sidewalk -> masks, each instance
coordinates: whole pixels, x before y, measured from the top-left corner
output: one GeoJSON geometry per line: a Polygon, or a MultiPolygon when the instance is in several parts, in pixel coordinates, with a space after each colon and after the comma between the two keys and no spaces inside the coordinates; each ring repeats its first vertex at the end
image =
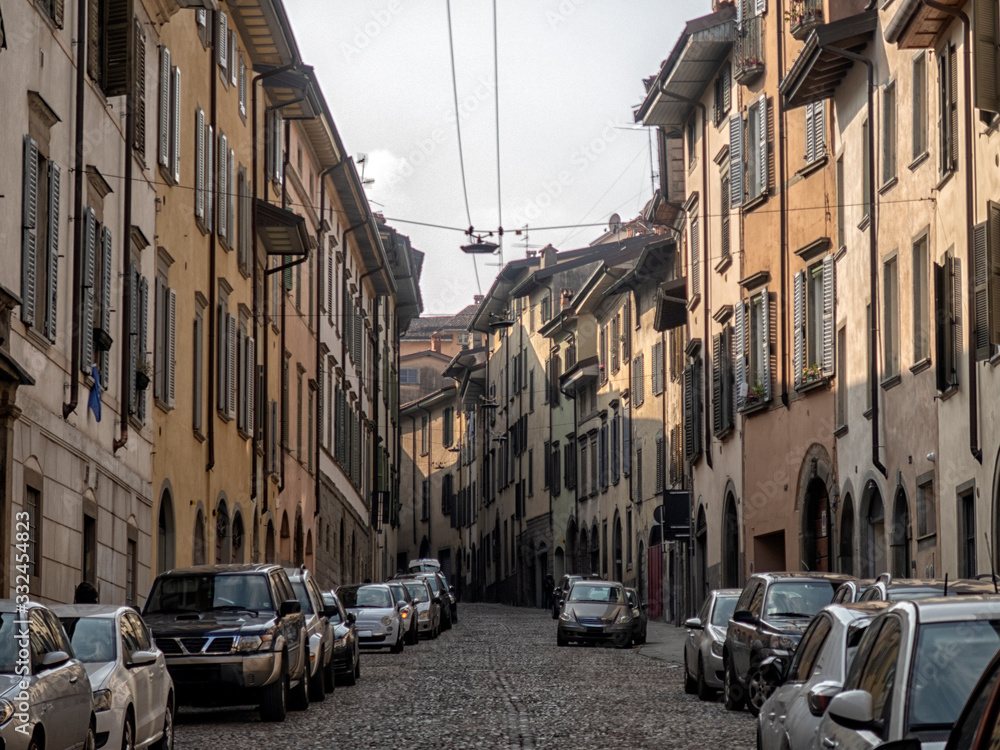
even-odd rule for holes
{"type": "Polygon", "coordinates": [[[650,620],[647,626],[647,642],[638,648],[638,653],[644,656],[677,665],[683,665],[683,653],[684,643],[687,636],[687,629],[666,623],[650,620]]]}

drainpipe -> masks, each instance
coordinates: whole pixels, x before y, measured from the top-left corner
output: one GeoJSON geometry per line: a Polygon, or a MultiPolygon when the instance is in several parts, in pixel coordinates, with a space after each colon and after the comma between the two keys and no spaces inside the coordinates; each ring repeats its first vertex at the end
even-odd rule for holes
{"type": "Polygon", "coordinates": [[[83,214],[85,123],[85,80],[87,61],[87,46],[84,42],[87,36],[88,0],[80,0],[77,9],[77,59],[75,105],[75,134],[74,193],[74,254],[73,271],[72,334],[70,380],[70,401],[63,404],[63,418],[67,419],[77,408],[79,401],[79,383],[81,340],[80,328],[82,299],[82,249],[84,240],[83,214]]]}
{"type": "Polygon", "coordinates": [[[880,459],[879,432],[880,421],[879,400],[877,328],[878,290],[877,282],[878,268],[876,222],[878,205],[874,199],[875,187],[874,82],[874,63],[866,57],[830,45],[821,45],[820,49],[848,60],[865,65],[867,73],[867,82],[868,144],[869,194],[866,198],[871,212],[869,228],[869,264],[872,318],[868,323],[871,328],[869,351],[869,367],[870,393],[872,408],[872,430],[871,437],[872,463],[884,477],[887,477],[887,469],[880,459]]]}
{"type": "MultiPolygon", "coordinates": [[[[133,147],[135,135],[134,100],[135,31],[134,18],[134,0],[126,2],[126,15],[130,20],[127,26],[126,40],[125,151],[125,160],[123,214],[123,271],[127,273],[128,264],[124,261],[128,256],[131,231],[133,183],[133,147]]],[[[130,377],[134,379],[135,375],[128,367],[130,347],[130,317],[124,313],[121,317],[122,343],[120,350],[121,375],[120,380],[120,420],[119,437],[113,441],[113,454],[125,446],[128,440],[128,394],[130,390],[130,377]]],[[[121,289],[122,311],[130,311],[133,279],[127,278],[121,289]]],[[[140,357],[145,358],[145,352],[139,352],[140,357]]],[[[78,46],[84,46],[81,39],[78,46]]],[[[84,330],[83,335],[89,334],[84,330]]]]}

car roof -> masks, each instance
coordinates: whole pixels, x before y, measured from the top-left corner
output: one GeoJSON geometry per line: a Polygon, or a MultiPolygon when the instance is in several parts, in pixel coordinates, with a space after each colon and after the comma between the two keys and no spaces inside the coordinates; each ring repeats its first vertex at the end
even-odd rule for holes
{"type": "Polygon", "coordinates": [[[49,606],[51,610],[60,618],[69,617],[104,618],[111,618],[124,611],[130,611],[137,614],[136,610],[129,606],[121,605],[93,604],[62,604],[49,606]]]}
{"type": "Polygon", "coordinates": [[[954,622],[967,620],[1000,619],[1000,596],[992,595],[970,595],[958,597],[938,597],[915,600],[907,600],[894,603],[889,611],[895,612],[904,611],[911,615],[916,615],[920,623],[954,622]]]}
{"type": "Polygon", "coordinates": [[[282,570],[281,566],[273,563],[243,563],[241,564],[223,564],[199,565],[174,569],[162,573],[157,577],[165,577],[189,575],[204,575],[224,573],[262,573],[277,570],[282,570]]]}

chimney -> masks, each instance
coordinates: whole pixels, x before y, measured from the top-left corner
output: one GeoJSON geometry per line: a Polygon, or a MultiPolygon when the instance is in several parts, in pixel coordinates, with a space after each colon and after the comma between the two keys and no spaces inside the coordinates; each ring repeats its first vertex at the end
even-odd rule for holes
{"type": "Polygon", "coordinates": [[[567,308],[571,303],[573,296],[573,291],[567,288],[563,288],[561,291],[561,309],[567,308]]]}

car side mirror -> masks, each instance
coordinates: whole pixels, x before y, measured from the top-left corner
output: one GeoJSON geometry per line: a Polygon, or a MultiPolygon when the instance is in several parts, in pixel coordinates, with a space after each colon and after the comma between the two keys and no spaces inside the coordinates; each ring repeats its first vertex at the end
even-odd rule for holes
{"type": "Polygon", "coordinates": [[[41,666],[46,668],[60,665],[68,661],[71,658],[67,652],[60,650],[44,653],[41,662],[41,666]]]}
{"type": "Polygon", "coordinates": [[[703,627],[701,620],[697,617],[690,617],[685,622],[685,627],[689,629],[695,630],[702,629],[703,627]]]}
{"type": "Polygon", "coordinates": [[[776,687],[782,684],[785,680],[787,673],[787,665],[784,659],[780,657],[772,656],[764,659],[759,666],[761,676],[766,683],[772,686],[776,687]]]}
{"type": "Polygon", "coordinates": [[[282,602],[279,608],[279,616],[284,617],[290,615],[301,613],[301,605],[298,600],[290,599],[282,602]]]}
{"type": "Polygon", "coordinates": [[[875,723],[873,713],[872,698],[871,694],[863,690],[851,690],[840,693],[830,700],[828,710],[831,718],[839,724],[849,729],[871,729],[875,723]]]}
{"type": "Polygon", "coordinates": [[[140,650],[132,653],[128,666],[133,667],[145,666],[156,662],[157,656],[155,652],[148,650],[140,650]]]}
{"type": "Polygon", "coordinates": [[[739,623],[754,625],[758,624],[758,617],[748,610],[736,610],[732,616],[733,620],[739,623]]]}
{"type": "Polygon", "coordinates": [[[355,613],[352,612],[347,614],[347,619],[350,624],[355,624],[357,619],[355,613]]]}

